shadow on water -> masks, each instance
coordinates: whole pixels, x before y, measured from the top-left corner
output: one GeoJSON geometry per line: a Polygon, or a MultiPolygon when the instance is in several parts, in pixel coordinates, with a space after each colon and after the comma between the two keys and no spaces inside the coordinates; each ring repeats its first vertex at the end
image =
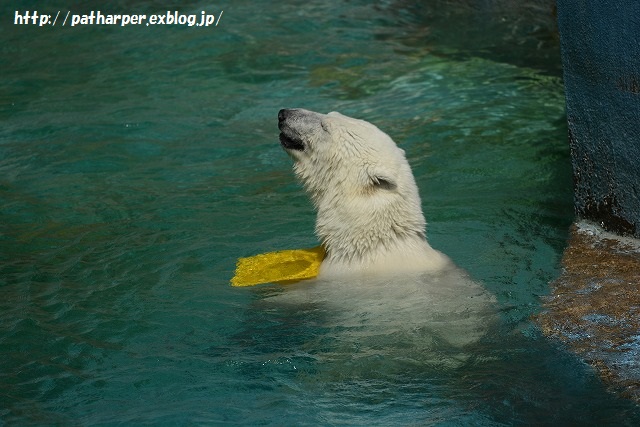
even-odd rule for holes
{"type": "Polygon", "coordinates": [[[423,54],[444,55],[451,59],[464,60],[474,56],[524,67],[530,67],[549,75],[560,76],[562,71],[559,55],[559,38],[557,30],[555,1],[549,0],[533,0],[517,2],[506,0],[439,0],[424,2],[397,0],[390,9],[397,20],[390,25],[387,31],[379,31],[375,36],[382,40],[396,40],[406,47],[407,53],[413,55],[419,52],[423,54]],[[398,26],[398,21],[403,24],[398,26]]]}

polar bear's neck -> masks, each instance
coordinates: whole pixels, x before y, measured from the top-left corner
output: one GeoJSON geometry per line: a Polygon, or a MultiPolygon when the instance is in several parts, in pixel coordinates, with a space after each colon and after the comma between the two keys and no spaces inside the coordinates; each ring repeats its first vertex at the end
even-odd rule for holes
{"type": "Polygon", "coordinates": [[[320,273],[321,277],[340,276],[347,274],[376,274],[407,273],[440,270],[450,263],[449,259],[443,254],[433,249],[422,236],[416,235],[414,236],[406,236],[394,241],[381,242],[377,245],[373,245],[368,242],[357,242],[350,247],[343,247],[333,244],[325,243],[327,255],[321,266],[320,273]]]}
{"type": "Polygon", "coordinates": [[[318,213],[316,224],[316,233],[326,250],[327,254],[321,269],[321,273],[335,273],[424,271],[440,268],[447,262],[447,257],[431,248],[425,237],[425,221],[421,210],[419,197],[410,198],[402,203],[381,207],[366,199],[360,201],[356,196],[346,201],[343,194],[337,195],[325,193],[315,195],[314,200],[318,213]]]}

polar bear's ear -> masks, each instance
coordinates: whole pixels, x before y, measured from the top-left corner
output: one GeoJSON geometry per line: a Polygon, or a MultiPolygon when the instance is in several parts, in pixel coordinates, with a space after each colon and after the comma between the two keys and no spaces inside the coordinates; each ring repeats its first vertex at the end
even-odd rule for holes
{"type": "Polygon", "coordinates": [[[371,181],[374,188],[386,190],[395,190],[397,186],[394,179],[388,176],[377,173],[379,174],[374,174],[370,176],[371,181]]]}

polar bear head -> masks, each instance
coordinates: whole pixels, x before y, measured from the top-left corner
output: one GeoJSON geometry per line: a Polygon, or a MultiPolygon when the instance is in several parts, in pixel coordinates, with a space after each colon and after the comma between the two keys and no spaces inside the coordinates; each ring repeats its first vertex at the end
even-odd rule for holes
{"type": "Polygon", "coordinates": [[[417,186],[403,150],[399,148],[389,136],[370,123],[334,112],[323,114],[301,109],[283,109],[278,114],[281,144],[294,160],[294,171],[309,194],[318,212],[316,223],[316,233],[327,251],[325,262],[338,263],[351,270],[370,267],[388,258],[389,254],[395,253],[400,258],[412,251],[416,252],[416,243],[426,245],[425,234],[425,223],[417,186]]]}

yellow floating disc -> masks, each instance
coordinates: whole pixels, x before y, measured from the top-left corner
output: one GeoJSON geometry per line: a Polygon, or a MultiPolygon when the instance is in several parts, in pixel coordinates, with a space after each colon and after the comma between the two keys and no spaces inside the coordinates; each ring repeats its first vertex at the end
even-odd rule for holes
{"type": "Polygon", "coordinates": [[[231,281],[232,286],[251,286],[264,283],[287,283],[316,277],[325,254],[323,247],[319,246],[314,248],[291,250],[286,250],[261,254],[245,258],[238,258],[235,274],[231,281]]]}

